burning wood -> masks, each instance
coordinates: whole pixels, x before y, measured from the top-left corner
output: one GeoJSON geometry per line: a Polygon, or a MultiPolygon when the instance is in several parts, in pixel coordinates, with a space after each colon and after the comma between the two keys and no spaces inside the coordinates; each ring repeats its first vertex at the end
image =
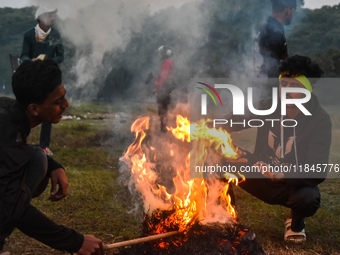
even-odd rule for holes
{"type": "Polygon", "coordinates": [[[233,147],[229,134],[224,131],[208,128],[204,120],[191,125],[187,118],[177,116],[177,128],[168,128],[173,135],[171,142],[166,139],[153,141],[152,139],[145,142],[145,139],[150,132],[149,118],[145,117],[136,120],[131,127],[131,131],[135,133],[136,137],[135,141],[131,144],[125,154],[120,160],[125,163],[130,175],[129,185],[131,189],[136,189],[142,196],[145,209],[149,209],[151,212],[157,209],[165,210],[171,207],[176,209],[173,216],[171,216],[173,221],[181,222],[180,230],[186,229],[189,223],[197,221],[219,221],[224,223],[232,221],[236,217],[236,213],[233,207],[230,203],[230,198],[228,194],[229,183],[234,181],[237,185],[240,176],[230,175],[224,177],[230,181],[225,182],[212,178],[211,179],[195,178],[190,178],[190,154],[195,153],[196,163],[202,165],[206,164],[207,158],[207,150],[213,145],[216,150],[220,150],[225,157],[232,158],[237,157],[237,148],[233,147]],[[189,142],[194,139],[192,148],[191,150],[189,142]],[[167,182],[171,187],[162,185],[167,182]],[[192,133],[190,134],[190,124],[192,133]]]}
{"type": "MultiPolygon", "coordinates": [[[[144,239],[145,242],[129,248],[120,250],[119,254],[123,255],[148,254],[152,255],[173,254],[199,255],[224,254],[265,254],[261,247],[255,240],[255,235],[246,228],[238,224],[237,225],[217,224],[219,223],[203,225],[197,221],[186,233],[180,233],[177,231],[172,231],[168,232],[171,236],[158,241],[144,239]]],[[[149,216],[146,217],[143,223],[143,234],[148,235],[154,232],[155,227],[173,213],[172,211],[158,211],[149,216]]],[[[168,227],[171,229],[179,228],[173,225],[168,227]]],[[[155,238],[159,236],[150,236],[146,238],[155,238]]]]}
{"type": "Polygon", "coordinates": [[[223,176],[225,181],[215,178],[206,179],[202,175],[197,178],[190,178],[190,155],[195,155],[195,164],[204,165],[208,159],[208,151],[212,147],[227,159],[237,159],[237,148],[233,146],[232,141],[228,133],[221,129],[210,128],[204,120],[190,124],[189,120],[177,115],[177,128],[168,127],[169,133],[165,139],[153,139],[148,117],[137,119],[133,124],[130,130],[136,134],[135,141],[130,145],[125,154],[120,160],[125,163],[130,175],[129,188],[141,194],[144,204],[144,209],[153,212],[151,216],[147,215],[143,224],[143,236],[151,236],[175,231],[188,234],[182,234],[168,238],[164,240],[145,243],[135,248],[131,248],[134,252],[125,254],[178,254],[182,252],[188,254],[243,254],[245,245],[239,245],[243,243],[249,243],[260,254],[264,252],[254,243],[249,230],[236,223],[236,212],[228,192],[230,182],[237,184],[243,177],[230,174],[223,176]],[[208,252],[204,245],[216,251],[208,252]],[[211,226],[211,222],[218,222],[211,226]],[[142,250],[145,252],[135,252],[142,250]]]}

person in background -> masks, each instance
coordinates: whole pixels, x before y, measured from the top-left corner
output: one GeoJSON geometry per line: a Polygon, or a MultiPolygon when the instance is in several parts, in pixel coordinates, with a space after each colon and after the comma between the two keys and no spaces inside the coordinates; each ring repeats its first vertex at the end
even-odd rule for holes
{"type": "MultiPolygon", "coordinates": [[[[30,59],[33,60],[40,59],[42,60],[47,58],[52,59],[59,64],[63,62],[64,56],[64,49],[61,37],[59,32],[53,27],[56,17],[57,9],[41,7],[36,10],[35,18],[39,24],[25,32],[23,42],[21,57],[22,61],[30,59]]],[[[44,149],[45,153],[49,155],[53,155],[52,151],[49,149],[51,137],[52,125],[51,123],[47,123],[43,122],[41,127],[40,142],[40,146],[44,149]]]]}
{"type": "Polygon", "coordinates": [[[27,144],[27,138],[31,130],[43,122],[58,123],[69,104],[65,96],[66,91],[62,82],[62,74],[57,64],[51,59],[33,61],[28,59],[20,65],[12,77],[12,88],[16,99],[0,97],[0,255],[3,251],[5,240],[12,232],[16,228],[31,237],[55,249],[71,252],[76,252],[81,255],[104,254],[102,241],[91,235],[83,235],[74,230],[55,223],[30,203],[32,198],[41,194],[46,189],[49,178],[51,181],[51,188],[50,201],[56,201],[61,200],[67,195],[68,183],[64,167],[47,155],[40,147],[27,144]]]}
{"type": "MultiPolygon", "coordinates": [[[[294,16],[297,5],[296,0],[271,0],[272,4],[272,14],[258,32],[253,44],[254,69],[256,76],[263,78],[279,78],[279,72],[278,67],[280,62],[289,56],[288,51],[287,43],[285,35],[284,26],[290,25],[294,16]]],[[[268,81],[265,84],[259,85],[264,87],[264,96],[271,96],[271,88],[277,84],[276,80],[272,82],[268,81]]]]}
{"type": "Polygon", "coordinates": [[[159,57],[162,62],[160,70],[158,75],[155,80],[155,87],[152,93],[156,94],[158,107],[158,114],[160,118],[160,126],[161,132],[167,132],[166,125],[167,127],[168,111],[168,107],[171,101],[171,93],[175,86],[175,83],[173,77],[174,62],[171,58],[173,55],[173,51],[170,47],[166,46],[160,46],[158,49],[158,53],[159,57]]]}

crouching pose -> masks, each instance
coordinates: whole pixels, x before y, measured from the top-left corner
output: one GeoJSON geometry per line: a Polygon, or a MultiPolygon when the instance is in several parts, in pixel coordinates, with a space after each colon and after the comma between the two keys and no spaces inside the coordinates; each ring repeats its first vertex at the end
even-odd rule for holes
{"type": "Polygon", "coordinates": [[[16,227],[25,234],[55,249],[86,255],[93,254],[104,254],[102,241],[91,235],[82,235],[74,230],[55,223],[31,204],[31,199],[43,192],[47,185],[48,180],[51,179],[52,188],[50,198],[54,202],[67,196],[68,183],[64,168],[57,162],[48,156],[40,147],[27,144],[27,140],[30,130],[43,122],[58,123],[69,104],[65,96],[66,92],[61,77],[61,72],[57,64],[52,60],[26,60],[17,69],[12,78],[12,88],[16,99],[4,97],[0,98],[0,254],[2,253],[6,239],[16,227]]]}
{"type": "MultiPolygon", "coordinates": [[[[328,163],[331,140],[331,121],[329,116],[320,105],[316,96],[312,93],[317,80],[321,77],[322,71],[317,64],[306,57],[296,55],[288,58],[282,62],[279,69],[281,74],[279,84],[280,95],[283,88],[295,88],[296,93],[292,90],[285,95],[288,100],[305,98],[305,94],[297,91],[296,88],[302,88],[311,92],[311,97],[309,101],[300,105],[292,104],[286,104],[286,115],[282,115],[279,101],[276,111],[269,116],[251,116],[257,119],[269,119],[278,121],[264,121],[264,125],[258,128],[255,149],[253,155],[255,160],[253,162],[262,172],[246,174],[246,180],[238,185],[254,196],[270,204],[276,204],[285,206],[292,209],[290,216],[285,222],[285,231],[284,240],[289,241],[300,242],[306,240],[305,227],[305,218],[314,215],[320,206],[320,194],[318,186],[326,178],[326,172],[312,169],[328,163]],[[311,115],[301,112],[304,107],[311,115]],[[281,125],[286,120],[287,125],[281,125]],[[310,171],[304,169],[311,169],[310,171]]],[[[262,109],[270,109],[272,100],[261,101],[262,109]]]]}

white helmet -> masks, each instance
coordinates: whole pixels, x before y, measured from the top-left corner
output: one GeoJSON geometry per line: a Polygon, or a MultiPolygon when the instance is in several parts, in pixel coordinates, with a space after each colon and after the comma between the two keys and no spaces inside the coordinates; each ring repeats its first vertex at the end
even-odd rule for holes
{"type": "Polygon", "coordinates": [[[158,51],[159,54],[161,54],[162,58],[169,58],[173,56],[173,52],[172,48],[171,48],[168,46],[160,46],[157,51],[158,51]]]}
{"type": "Polygon", "coordinates": [[[36,12],[35,15],[35,17],[36,21],[39,17],[41,15],[45,13],[57,13],[58,9],[56,8],[47,7],[43,6],[45,7],[39,7],[36,12]]]}

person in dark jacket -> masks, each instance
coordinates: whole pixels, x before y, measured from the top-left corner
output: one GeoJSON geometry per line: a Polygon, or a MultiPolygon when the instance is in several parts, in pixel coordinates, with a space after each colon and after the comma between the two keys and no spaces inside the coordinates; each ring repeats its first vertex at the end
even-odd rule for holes
{"type": "MultiPolygon", "coordinates": [[[[256,75],[262,78],[278,78],[279,74],[278,67],[280,62],[288,57],[287,41],[285,36],[284,25],[290,25],[292,21],[297,5],[296,0],[272,0],[272,14],[258,32],[253,45],[254,68],[256,75]]],[[[269,82],[264,85],[264,96],[267,96],[271,89],[271,88],[271,87],[276,85],[269,82]]]]}
{"type": "MultiPolygon", "coordinates": [[[[48,8],[44,7],[39,7],[36,12],[35,17],[38,23],[36,26],[28,30],[24,35],[21,57],[22,61],[30,59],[34,60],[39,59],[43,60],[47,58],[52,59],[59,64],[63,62],[64,56],[64,48],[61,36],[59,32],[53,27],[56,17],[57,9],[48,8]]],[[[51,139],[52,123],[42,123],[40,138],[40,145],[45,151],[49,155],[54,155],[49,148],[51,139]]]]}
{"type": "Polygon", "coordinates": [[[46,7],[41,7],[36,10],[35,18],[39,24],[25,32],[23,42],[21,57],[22,61],[30,59],[34,60],[47,58],[52,59],[59,64],[63,62],[64,58],[64,48],[61,36],[57,29],[53,27],[56,17],[57,9],[45,8],[46,7]]]}
{"type": "Polygon", "coordinates": [[[55,223],[30,203],[31,199],[43,192],[47,185],[49,179],[51,179],[51,189],[50,200],[57,201],[65,197],[67,193],[68,183],[64,168],[57,162],[48,156],[40,147],[27,144],[27,140],[30,130],[43,122],[58,123],[69,104],[65,96],[66,92],[61,77],[61,72],[57,64],[51,59],[34,61],[26,60],[20,65],[12,77],[12,88],[16,99],[0,97],[0,254],[3,249],[7,237],[17,228],[24,233],[55,249],[82,254],[104,254],[101,240],[91,235],[82,235],[74,230],[55,223]]]}
{"type": "MultiPolygon", "coordinates": [[[[265,121],[263,126],[258,128],[254,153],[251,157],[253,162],[262,172],[247,174],[245,182],[240,183],[239,186],[256,197],[270,204],[277,204],[291,208],[291,214],[285,223],[285,231],[284,240],[289,241],[300,242],[306,240],[305,229],[305,218],[314,215],[320,205],[320,193],[317,185],[326,179],[326,172],[308,170],[328,163],[331,141],[331,121],[329,116],[320,105],[316,96],[312,93],[309,101],[303,105],[312,115],[305,115],[295,104],[287,104],[286,115],[282,115],[280,104],[274,113],[269,116],[256,116],[255,119],[268,119],[277,121],[265,121]],[[286,167],[291,171],[282,170],[270,171],[270,166],[286,167]],[[280,123],[287,121],[285,127],[280,123]]],[[[288,58],[282,62],[279,68],[280,72],[280,93],[283,88],[306,88],[310,93],[314,89],[314,85],[323,73],[319,66],[306,57],[296,55],[288,58]]],[[[291,99],[303,98],[305,94],[297,92],[289,92],[286,98],[291,99]]],[[[261,109],[269,109],[272,104],[271,100],[262,100],[261,109]]],[[[232,132],[243,128],[236,128],[232,132]]],[[[232,118],[237,121],[237,116],[232,118]]]]}

